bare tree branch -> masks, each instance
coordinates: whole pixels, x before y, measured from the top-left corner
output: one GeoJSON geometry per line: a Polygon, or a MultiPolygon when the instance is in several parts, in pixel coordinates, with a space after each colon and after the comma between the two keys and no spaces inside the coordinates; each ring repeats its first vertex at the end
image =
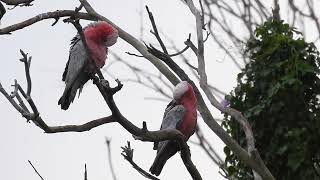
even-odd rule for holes
{"type": "Polygon", "coordinates": [[[64,17],[68,17],[72,16],[76,18],[88,20],[98,20],[86,13],[77,12],[72,10],[59,10],[51,12],[43,13],[28,19],[19,23],[14,24],[10,26],[0,29],[0,35],[3,34],[10,34],[14,31],[16,31],[24,28],[40,21],[47,19],[54,19],[64,17]]]}
{"type": "Polygon", "coordinates": [[[203,86],[207,84],[207,79],[205,70],[204,51],[204,47],[203,34],[202,30],[204,25],[203,22],[202,17],[200,13],[195,7],[192,0],[186,0],[186,4],[187,3],[190,10],[192,12],[196,19],[197,35],[197,39],[198,47],[197,51],[198,65],[198,73],[200,76],[200,86],[203,86]]]}
{"type": "Polygon", "coordinates": [[[0,1],[0,20],[1,20],[3,16],[6,12],[6,10],[2,3],[0,1]]]}
{"type": "Polygon", "coordinates": [[[3,2],[7,4],[7,5],[20,6],[29,6],[33,5],[30,3],[34,1],[35,0],[0,0],[3,2]]]}

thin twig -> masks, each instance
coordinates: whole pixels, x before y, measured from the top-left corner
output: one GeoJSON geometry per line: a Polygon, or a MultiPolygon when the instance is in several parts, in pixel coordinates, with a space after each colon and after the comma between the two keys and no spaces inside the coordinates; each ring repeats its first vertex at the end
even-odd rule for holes
{"type": "Polygon", "coordinates": [[[117,180],[116,175],[114,171],[112,160],[111,150],[111,146],[110,144],[111,140],[107,138],[106,137],[106,142],[105,140],[107,147],[108,159],[111,173],[113,178],[113,180],[117,180]]]}
{"type": "Polygon", "coordinates": [[[84,180],[88,180],[87,175],[87,168],[85,163],[85,169],[84,176],[84,180]]]}
{"type": "Polygon", "coordinates": [[[126,54],[138,57],[145,57],[142,55],[138,55],[133,53],[127,52],[125,52],[126,54]]]}
{"type": "Polygon", "coordinates": [[[137,170],[140,174],[149,179],[155,180],[159,180],[158,178],[152,175],[143,169],[133,161],[133,155],[134,149],[132,149],[129,141],[127,141],[127,145],[123,147],[121,147],[122,151],[121,155],[131,164],[133,168],[137,170]]]}
{"type": "Polygon", "coordinates": [[[204,137],[202,132],[200,128],[198,127],[200,126],[197,126],[195,132],[196,135],[199,140],[199,144],[196,145],[198,145],[202,148],[214,163],[219,166],[224,163],[222,159],[213,149],[205,137],[204,137]],[[214,155],[214,156],[210,153],[212,152],[214,155]],[[207,145],[208,147],[205,146],[207,145]]]}
{"type": "Polygon", "coordinates": [[[24,68],[25,66],[25,71],[27,83],[27,96],[30,96],[32,85],[30,74],[29,68],[30,70],[31,60],[32,59],[31,55],[28,59],[28,54],[23,52],[20,48],[20,52],[22,55],[24,57],[19,60],[25,64],[24,68]]]}
{"type": "Polygon", "coordinates": [[[44,180],[44,179],[33,165],[29,159],[28,161],[29,163],[32,167],[38,176],[43,180],[44,180]]]}
{"type": "Polygon", "coordinates": [[[162,49],[165,54],[168,54],[168,52],[158,32],[156,24],[152,13],[149,9],[147,5],[146,8],[146,9],[148,13],[150,21],[152,25],[153,29],[153,33],[152,33],[157,39],[162,49]]]}
{"type": "Polygon", "coordinates": [[[173,54],[168,55],[171,57],[173,57],[179,55],[180,55],[186,51],[189,47],[190,46],[186,46],[185,48],[180,51],[173,54]]]}

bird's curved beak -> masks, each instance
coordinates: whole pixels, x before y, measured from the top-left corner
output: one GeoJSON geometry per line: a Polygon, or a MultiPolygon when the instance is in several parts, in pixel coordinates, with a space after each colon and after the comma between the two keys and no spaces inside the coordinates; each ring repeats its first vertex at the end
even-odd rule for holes
{"type": "Polygon", "coordinates": [[[119,35],[114,35],[116,36],[112,36],[107,39],[107,41],[105,41],[105,46],[109,47],[113,45],[117,42],[118,36],[119,35]]]}
{"type": "Polygon", "coordinates": [[[117,42],[117,41],[116,37],[115,39],[112,39],[105,42],[105,46],[109,47],[113,45],[117,42]]]}

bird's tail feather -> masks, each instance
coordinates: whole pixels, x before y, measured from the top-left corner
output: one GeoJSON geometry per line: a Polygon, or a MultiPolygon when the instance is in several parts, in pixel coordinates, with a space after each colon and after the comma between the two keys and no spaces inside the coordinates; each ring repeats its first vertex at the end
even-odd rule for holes
{"type": "Polygon", "coordinates": [[[178,150],[178,145],[174,142],[170,141],[172,142],[165,143],[163,148],[162,146],[161,149],[158,149],[158,152],[156,157],[150,169],[149,170],[151,173],[157,176],[159,176],[164,166],[168,159],[172,157],[178,150]]]}
{"type": "Polygon", "coordinates": [[[74,100],[77,93],[78,88],[79,90],[79,96],[84,84],[89,80],[89,76],[85,73],[82,74],[80,74],[80,75],[71,86],[66,86],[66,87],[63,94],[60,99],[59,98],[58,104],[61,105],[61,109],[66,110],[68,109],[70,105],[74,100]]]}
{"type": "Polygon", "coordinates": [[[157,176],[159,176],[165,164],[168,159],[161,158],[160,156],[157,156],[152,165],[153,166],[151,166],[149,171],[153,174],[157,176]]]}
{"type": "Polygon", "coordinates": [[[59,100],[58,103],[58,105],[61,105],[61,109],[66,110],[68,109],[71,103],[74,99],[76,94],[77,88],[73,87],[69,87],[71,88],[66,88],[63,94],[59,100]]]}

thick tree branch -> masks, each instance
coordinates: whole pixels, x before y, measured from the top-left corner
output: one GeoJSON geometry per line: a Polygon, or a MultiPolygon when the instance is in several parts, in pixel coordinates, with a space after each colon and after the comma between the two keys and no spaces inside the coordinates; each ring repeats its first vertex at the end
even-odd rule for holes
{"type": "Polygon", "coordinates": [[[6,12],[6,10],[2,3],[1,2],[0,0],[0,20],[1,20],[3,16],[6,12]]]}
{"type": "Polygon", "coordinates": [[[31,2],[35,1],[33,0],[0,0],[3,2],[7,4],[7,5],[20,6],[30,6],[31,4],[31,2]]]}
{"type": "Polygon", "coordinates": [[[3,28],[0,29],[0,35],[3,34],[10,34],[15,31],[22,29],[40,21],[47,19],[58,19],[62,17],[70,17],[70,16],[81,19],[90,20],[97,20],[97,18],[95,18],[86,13],[77,12],[72,10],[58,10],[56,11],[55,11],[44,13],[38,15],[28,19],[19,23],[14,24],[7,27],[3,28]]]}

